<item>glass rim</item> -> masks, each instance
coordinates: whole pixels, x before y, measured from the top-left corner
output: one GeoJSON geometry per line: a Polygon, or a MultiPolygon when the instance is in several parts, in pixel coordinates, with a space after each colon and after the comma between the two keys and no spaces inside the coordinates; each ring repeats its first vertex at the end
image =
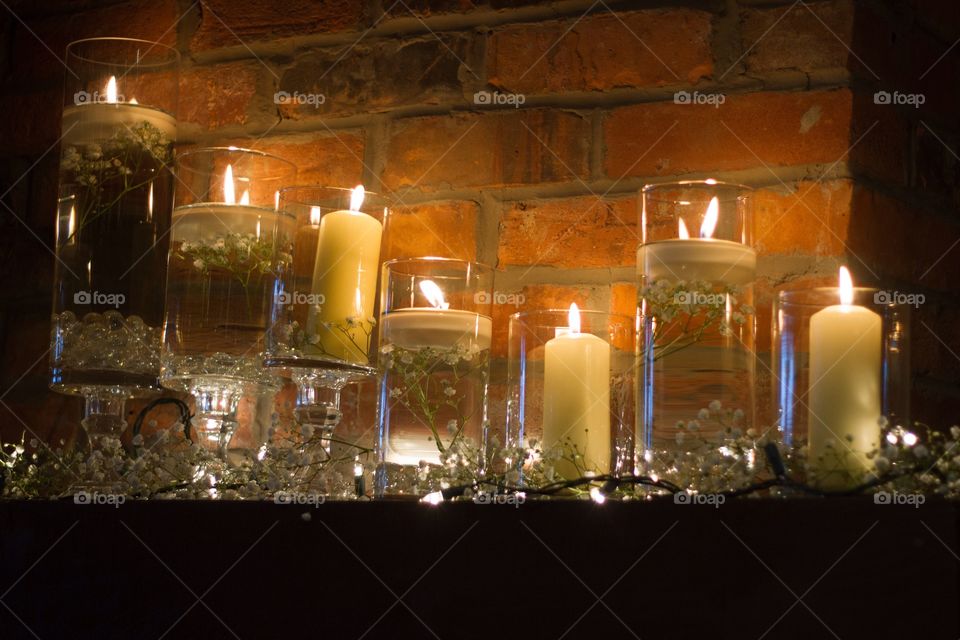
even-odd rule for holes
{"type": "MultiPolygon", "coordinates": [[[[798,300],[793,298],[800,298],[804,296],[833,296],[839,299],[840,287],[823,286],[807,288],[778,291],[776,299],[778,303],[787,304],[794,306],[813,307],[823,307],[822,303],[798,300]]],[[[879,293],[881,289],[877,287],[870,287],[856,286],[851,289],[856,297],[857,294],[867,295],[879,293]]],[[[889,306],[897,303],[877,303],[877,306],[889,306]]],[[[833,304],[840,304],[836,300],[833,304]]]]}
{"type": "Polygon", "coordinates": [[[413,257],[395,258],[385,261],[381,265],[384,270],[391,266],[407,263],[408,264],[424,263],[427,264],[458,264],[466,266],[467,268],[476,267],[484,271],[494,272],[494,268],[490,264],[470,260],[455,258],[450,258],[435,256],[420,256],[418,257],[413,257]]]}
{"type": "Polygon", "coordinates": [[[204,147],[182,151],[175,156],[175,163],[179,166],[181,163],[181,159],[185,157],[199,155],[205,153],[219,152],[242,153],[258,156],[271,159],[287,165],[296,172],[297,168],[296,164],[286,159],[274,154],[254,149],[234,146],[215,146],[213,147],[204,147]]]}
{"type": "MultiPolygon", "coordinates": [[[[352,192],[354,188],[344,187],[337,187],[322,185],[289,185],[279,189],[281,201],[284,197],[284,194],[288,192],[305,191],[334,191],[346,194],[352,192]]],[[[368,191],[364,186],[364,198],[371,196],[384,202],[388,201],[386,195],[372,191],[368,191]]],[[[310,203],[295,199],[292,203],[306,205],[310,203]]]]}
{"type": "Polygon", "coordinates": [[[727,188],[736,190],[738,192],[733,198],[716,196],[720,202],[730,202],[744,199],[755,191],[753,187],[740,183],[712,179],[708,178],[700,180],[687,180],[645,184],[640,190],[641,198],[664,202],[676,202],[676,198],[667,198],[657,197],[657,192],[670,188],[675,189],[688,189],[727,188]]]}
{"type": "Polygon", "coordinates": [[[65,62],[72,58],[80,61],[103,65],[112,65],[133,67],[137,66],[146,67],[158,67],[172,64],[177,65],[181,62],[181,53],[173,46],[156,41],[137,38],[118,36],[103,36],[78,39],[67,43],[65,50],[65,62]],[[149,50],[158,48],[172,55],[171,59],[163,62],[155,62],[142,64],[138,63],[132,64],[93,59],[78,54],[74,51],[76,47],[91,42],[101,42],[134,43],[150,45],[149,50]]]}
{"type": "MultiPolygon", "coordinates": [[[[508,315],[511,322],[538,315],[544,315],[553,313],[560,314],[569,314],[570,310],[569,307],[564,309],[558,308],[534,309],[535,310],[518,311],[508,315]]],[[[613,318],[617,318],[624,319],[631,323],[635,322],[635,316],[630,316],[625,314],[593,309],[580,309],[578,306],[578,311],[581,316],[585,314],[596,316],[607,316],[613,318]]]]}

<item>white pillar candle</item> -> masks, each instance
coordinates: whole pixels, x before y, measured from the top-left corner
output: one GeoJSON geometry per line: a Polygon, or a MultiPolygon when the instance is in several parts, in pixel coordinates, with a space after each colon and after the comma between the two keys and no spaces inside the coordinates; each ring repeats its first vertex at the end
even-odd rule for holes
{"type": "Polygon", "coordinates": [[[828,307],[814,314],[810,319],[809,448],[808,460],[817,475],[818,484],[825,488],[843,488],[856,483],[864,473],[873,467],[866,454],[879,446],[881,406],[880,392],[882,337],[882,321],[879,315],[864,307],[852,304],[853,290],[849,272],[842,266],[840,274],[840,304],[828,307]]]}
{"type": "Polygon", "coordinates": [[[475,344],[481,349],[489,349],[491,344],[492,328],[492,319],[470,311],[433,308],[401,308],[390,312],[382,316],[382,340],[384,344],[390,344],[407,349],[433,348],[444,350],[453,348],[459,344],[468,346],[475,344]]]}
{"type": "Polygon", "coordinates": [[[747,285],[755,279],[756,263],[756,253],[753,248],[738,242],[713,238],[719,214],[719,200],[715,197],[710,202],[700,229],[700,238],[691,238],[681,218],[678,222],[678,238],[650,242],[641,245],[638,250],[637,261],[638,275],[646,277],[651,283],[659,280],[680,281],[701,280],[711,282],[724,282],[736,285],[747,285]]]}
{"type": "MultiPolygon", "coordinates": [[[[558,332],[555,338],[548,340],[545,346],[544,376],[543,451],[560,444],[574,445],[584,458],[581,462],[585,469],[608,473],[611,455],[610,412],[610,344],[593,334],[580,332],[580,320],[578,307],[574,304],[570,307],[569,330],[558,332]]],[[[570,461],[562,460],[555,465],[555,470],[565,478],[576,478],[583,474],[570,461]]],[[[565,453],[572,453],[565,447],[565,453]]]]}
{"type": "Polygon", "coordinates": [[[159,130],[168,141],[175,141],[177,136],[177,124],[173,115],[152,107],[138,104],[132,96],[127,102],[122,95],[118,97],[115,78],[111,77],[104,90],[103,99],[75,105],[64,109],[62,119],[63,146],[98,143],[114,136],[118,130],[132,128],[145,122],[159,130]]]}
{"type": "Polygon", "coordinates": [[[383,225],[379,220],[359,210],[362,204],[364,191],[361,185],[354,189],[349,210],[339,210],[328,213],[321,218],[312,281],[312,293],[323,296],[321,305],[311,309],[307,324],[307,335],[317,335],[319,340],[315,347],[308,347],[307,351],[313,351],[349,362],[368,364],[367,350],[373,326],[369,321],[373,317],[383,225]]]}

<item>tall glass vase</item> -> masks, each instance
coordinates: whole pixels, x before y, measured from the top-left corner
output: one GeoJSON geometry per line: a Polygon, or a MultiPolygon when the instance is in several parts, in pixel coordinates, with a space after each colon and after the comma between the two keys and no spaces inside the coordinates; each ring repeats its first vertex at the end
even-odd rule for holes
{"type": "Polygon", "coordinates": [[[264,336],[269,328],[277,271],[291,261],[293,257],[276,250],[293,242],[294,218],[277,211],[278,190],[293,180],[297,169],[291,163],[269,154],[232,147],[198,149],[178,155],[176,168],[177,186],[170,245],[161,380],[166,388],[192,393],[197,404],[193,427],[203,445],[224,455],[236,426],[236,406],[244,394],[262,394],[279,389],[279,380],[263,367],[264,336]]]}
{"type": "Polygon", "coordinates": [[[643,188],[641,217],[642,239],[637,258],[639,303],[641,320],[637,453],[682,447],[685,433],[692,430],[699,438],[714,439],[732,424],[744,427],[751,424],[755,411],[755,323],[752,294],[757,261],[753,241],[751,189],[743,186],[709,180],[651,185],[643,188]]]}
{"type": "Polygon", "coordinates": [[[117,436],[125,429],[124,406],[126,399],[158,390],[159,354],[168,239],[173,201],[172,153],[177,132],[178,52],[160,43],[122,38],[96,38],[72,42],[67,48],[56,232],[56,248],[50,366],[50,384],[53,391],[85,397],[85,416],[82,423],[94,447],[102,436],[117,436]]]}
{"type": "Polygon", "coordinates": [[[394,259],[383,264],[379,342],[380,394],[378,421],[376,495],[380,497],[421,496],[439,489],[444,477],[469,476],[483,470],[487,428],[487,401],[492,333],[493,270],[489,266],[466,261],[440,258],[394,259]]]}
{"type": "Polygon", "coordinates": [[[295,223],[295,232],[289,243],[277,246],[277,258],[292,255],[292,261],[278,259],[276,272],[278,277],[271,326],[268,332],[265,364],[297,385],[295,416],[300,426],[329,438],[340,419],[340,393],[347,384],[375,378],[376,330],[383,224],[388,212],[387,202],[376,194],[364,191],[362,185],[352,189],[327,187],[295,186],[282,189],[280,196],[280,211],[295,223]]]}

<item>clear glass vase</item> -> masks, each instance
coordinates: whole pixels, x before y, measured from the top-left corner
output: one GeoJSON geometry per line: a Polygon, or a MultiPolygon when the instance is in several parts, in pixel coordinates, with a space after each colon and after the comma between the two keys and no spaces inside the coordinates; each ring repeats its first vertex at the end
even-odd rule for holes
{"type": "Polygon", "coordinates": [[[224,454],[234,430],[237,404],[243,394],[260,394],[278,388],[281,382],[263,367],[264,337],[269,328],[278,269],[283,269],[293,258],[275,249],[292,244],[295,219],[277,210],[278,190],[293,181],[297,169],[289,162],[265,153],[229,147],[196,149],[177,156],[177,185],[170,244],[162,359],[161,382],[167,388],[191,393],[196,399],[196,415],[192,424],[201,443],[224,454]]]}
{"type": "Polygon", "coordinates": [[[773,407],[782,441],[805,454],[806,466],[791,471],[826,489],[846,489],[863,481],[874,469],[871,452],[879,448],[887,434],[910,429],[910,330],[913,299],[904,299],[895,293],[862,287],[851,288],[848,302],[842,301],[838,287],[823,287],[780,292],[775,300],[772,318],[773,407]]]}
{"type": "Polygon", "coordinates": [[[94,38],[69,43],[64,61],[67,70],[62,125],[50,366],[50,386],[56,392],[84,396],[85,416],[82,423],[94,444],[102,436],[117,436],[125,429],[124,406],[126,399],[155,392],[158,388],[160,341],[168,239],[173,203],[172,149],[177,136],[178,52],[160,43],[122,38],[94,38]]]}
{"type": "Polygon", "coordinates": [[[345,385],[376,378],[376,331],[383,224],[389,210],[385,199],[360,187],[352,189],[306,186],[283,188],[280,194],[280,211],[294,221],[295,231],[287,245],[277,245],[277,281],[271,325],[267,335],[266,365],[297,385],[295,416],[301,427],[309,425],[308,432],[330,436],[340,419],[340,394],[345,385]],[[281,259],[292,254],[292,261],[281,259]]]}
{"type": "Polygon", "coordinates": [[[522,482],[547,483],[563,479],[577,479],[591,472],[599,475],[629,473],[633,471],[633,432],[635,421],[636,319],[628,316],[578,309],[574,305],[570,310],[556,309],[514,313],[510,318],[509,335],[507,430],[508,452],[522,451],[522,459],[514,461],[522,482]]]}
{"type": "Polygon", "coordinates": [[[481,472],[484,464],[492,328],[493,268],[468,261],[437,258],[394,259],[383,264],[381,307],[379,327],[379,364],[381,379],[378,420],[376,496],[380,497],[397,496],[421,496],[439,489],[442,477],[457,478],[481,472]]]}
{"type": "Polygon", "coordinates": [[[638,400],[638,453],[682,447],[683,432],[692,426],[705,439],[715,438],[732,422],[739,426],[751,426],[755,412],[755,318],[752,298],[757,256],[752,246],[753,235],[751,190],[744,186],[707,180],[702,181],[647,185],[642,191],[641,227],[642,239],[637,258],[641,328],[639,347],[642,380],[638,400]],[[709,414],[709,420],[697,419],[709,414]]]}

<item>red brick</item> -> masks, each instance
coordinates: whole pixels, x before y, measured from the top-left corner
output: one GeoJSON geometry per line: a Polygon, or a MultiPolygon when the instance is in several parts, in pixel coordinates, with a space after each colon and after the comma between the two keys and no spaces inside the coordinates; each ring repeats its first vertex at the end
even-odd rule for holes
{"type": "Polygon", "coordinates": [[[914,126],[914,135],[916,142],[914,162],[916,186],[924,193],[940,195],[949,200],[955,208],[960,207],[960,161],[957,156],[960,146],[956,136],[938,128],[929,129],[930,123],[919,123],[914,126]]]}
{"type": "Polygon", "coordinates": [[[427,40],[387,40],[368,46],[361,44],[352,49],[348,57],[343,58],[341,47],[313,50],[298,59],[281,77],[278,88],[294,97],[295,93],[324,97],[314,98],[315,102],[281,104],[278,109],[284,118],[297,120],[317,116],[342,115],[380,110],[406,104],[437,104],[463,100],[460,73],[473,77],[464,64],[475,57],[471,52],[475,45],[469,36],[462,34],[444,34],[427,40]]]}
{"type": "Polygon", "coordinates": [[[179,17],[177,0],[135,0],[84,11],[44,18],[28,19],[26,26],[16,21],[12,49],[12,67],[15,78],[33,83],[46,79],[63,79],[66,72],[62,63],[67,45],[71,41],[93,37],[122,35],[126,37],[157,41],[172,46],[176,44],[176,24],[179,17]]]}
{"type": "Polygon", "coordinates": [[[592,196],[557,200],[531,200],[503,204],[500,220],[500,232],[498,252],[498,265],[538,265],[577,268],[604,268],[633,265],[636,260],[636,248],[639,242],[637,231],[637,196],[602,200],[592,196]]]}
{"type": "Polygon", "coordinates": [[[754,201],[755,231],[755,245],[760,255],[782,254],[787,255],[839,256],[844,254],[850,220],[852,185],[850,180],[833,180],[824,182],[804,181],[792,184],[790,194],[784,194],[783,190],[763,189],[756,191],[754,201]]]}
{"type": "Polygon", "coordinates": [[[455,13],[468,13],[482,7],[486,3],[476,0],[404,0],[404,2],[396,2],[388,0],[384,4],[387,15],[391,18],[398,18],[411,17],[426,18],[431,16],[455,13]]]}
{"type": "Polygon", "coordinates": [[[426,192],[441,188],[460,188],[493,185],[537,184],[564,181],[587,176],[590,141],[590,124],[585,119],[571,113],[540,110],[533,110],[416,118],[398,122],[387,146],[387,161],[381,180],[391,189],[418,187],[426,192]]]}
{"type": "Polygon", "coordinates": [[[384,255],[386,259],[432,256],[476,261],[477,253],[476,233],[479,208],[475,202],[450,200],[411,205],[396,206],[391,209],[384,235],[384,255]]]}
{"type": "Polygon", "coordinates": [[[610,177],[635,176],[674,175],[700,171],[719,171],[752,168],[764,163],[769,166],[785,166],[815,163],[834,163],[847,155],[851,117],[851,92],[844,90],[729,95],[719,108],[707,105],[666,102],[636,105],[616,109],[605,119],[604,132],[606,148],[605,171],[610,177]]]}
{"type": "Polygon", "coordinates": [[[312,34],[341,32],[359,28],[363,17],[363,3],[349,0],[292,0],[282,3],[266,3],[255,0],[206,0],[199,4],[200,23],[190,42],[190,50],[199,51],[223,47],[243,47],[255,42],[312,34]]]}
{"type": "Polygon", "coordinates": [[[194,67],[183,72],[180,81],[180,100],[178,117],[181,124],[192,123],[208,130],[235,124],[245,124],[249,118],[250,104],[257,92],[257,85],[261,74],[265,71],[258,61],[251,62],[233,62],[207,67],[194,67]]]}
{"type": "Polygon", "coordinates": [[[858,186],[854,190],[853,204],[848,242],[852,253],[883,278],[909,282],[917,282],[924,287],[951,291],[956,289],[956,275],[960,270],[960,226],[942,215],[926,211],[865,187],[858,186]]]}
{"type": "Polygon", "coordinates": [[[0,96],[0,111],[5,115],[0,121],[0,137],[4,142],[4,153],[38,155],[48,149],[58,141],[61,131],[62,99],[62,89],[20,94],[9,93],[0,96]]]}
{"type": "Polygon", "coordinates": [[[295,164],[297,168],[296,184],[331,186],[348,188],[360,183],[363,171],[364,138],[362,133],[337,131],[275,136],[257,139],[233,139],[223,143],[258,150],[278,156],[295,164]]]}
{"type": "Polygon", "coordinates": [[[605,12],[580,19],[573,17],[553,23],[510,26],[494,33],[489,42],[487,60],[489,82],[494,86],[518,93],[547,93],[567,91],[588,91],[680,83],[693,83],[713,73],[711,50],[711,15],[705,12],[682,9],[613,14],[605,12]]]}
{"type": "Polygon", "coordinates": [[[741,41],[742,51],[749,51],[744,61],[749,72],[759,72],[786,69],[812,70],[820,68],[845,67],[849,54],[848,47],[852,40],[854,21],[853,0],[834,0],[829,2],[790,5],[771,8],[749,8],[741,13],[741,41]]]}
{"type": "Polygon", "coordinates": [[[873,94],[855,94],[853,105],[853,120],[850,135],[850,165],[855,173],[872,177],[887,183],[906,185],[908,173],[910,147],[909,138],[910,125],[904,116],[903,109],[889,104],[876,104],[873,94]]]}

